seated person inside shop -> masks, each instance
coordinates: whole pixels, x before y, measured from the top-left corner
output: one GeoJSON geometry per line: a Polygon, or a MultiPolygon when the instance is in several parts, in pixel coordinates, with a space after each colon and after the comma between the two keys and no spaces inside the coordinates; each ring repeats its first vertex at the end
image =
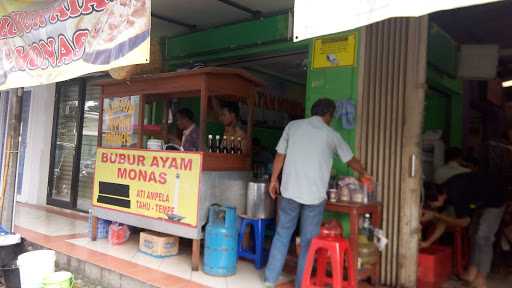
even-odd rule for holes
{"type": "Polygon", "coordinates": [[[466,166],[463,162],[463,153],[461,149],[456,147],[451,147],[446,150],[445,155],[445,164],[437,169],[434,174],[434,182],[437,184],[442,184],[452,177],[459,174],[471,172],[472,171],[464,166],[466,166]]]}
{"type": "Polygon", "coordinates": [[[470,266],[462,278],[473,285],[473,287],[483,288],[487,287],[487,276],[490,271],[492,262],[494,237],[499,227],[504,211],[504,192],[502,186],[496,177],[485,174],[472,172],[456,175],[441,185],[425,185],[426,202],[430,208],[423,211],[423,220],[444,221],[447,225],[463,227],[471,225],[472,230],[470,266]],[[439,213],[449,206],[453,207],[452,216],[449,212],[439,213]]]}
{"type": "Polygon", "coordinates": [[[247,152],[246,148],[247,146],[247,136],[240,122],[240,110],[239,106],[237,102],[220,102],[217,98],[213,97],[212,103],[217,114],[224,127],[224,135],[228,141],[238,141],[240,138],[242,151],[247,152]]]}
{"type": "MultiPolygon", "coordinates": [[[[438,185],[444,184],[448,180],[454,176],[465,173],[470,173],[472,170],[463,166],[471,166],[470,164],[464,163],[461,149],[454,147],[449,147],[445,153],[445,164],[437,169],[434,174],[434,183],[438,185]]],[[[427,239],[420,242],[420,248],[425,248],[430,246],[440,238],[441,238],[448,226],[445,221],[441,221],[429,219],[421,219],[425,222],[433,222],[433,228],[427,239]]],[[[449,216],[453,216],[453,207],[449,206],[441,210],[440,212],[449,216]]],[[[425,186],[426,190],[428,190],[428,185],[433,185],[428,182],[425,186]]],[[[426,208],[429,208],[428,202],[426,208]]]]}
{"type": "Polygon", "coordinates": [[[200,133],[199,129],[194,122],[194,115],[192,111],[186,108],[181,108],[176,113],[176,122],[177,126],[182,132],[182,136],[180,141],[175,139],[170,141],[175,144],[180,146],[186,151],[199,151],[200,133]]]}

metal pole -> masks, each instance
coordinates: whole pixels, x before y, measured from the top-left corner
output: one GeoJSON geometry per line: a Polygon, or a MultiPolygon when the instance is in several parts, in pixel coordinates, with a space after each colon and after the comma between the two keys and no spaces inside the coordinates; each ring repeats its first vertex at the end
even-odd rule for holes
{"type": "Polygon", "coordinates": [[[1,207],[1,225],[8,231],[13,232],[14,226],[14,219],[16,196],[16,187],[18,156],[21,128],[21,120],[22,102],[23,88],[19,88],[15,89],[10,89],[9,94],[7,126],[7,133],[6,144],[3,152],[6,160],[4,169],[2,190],[3,200],[1,207]]]}

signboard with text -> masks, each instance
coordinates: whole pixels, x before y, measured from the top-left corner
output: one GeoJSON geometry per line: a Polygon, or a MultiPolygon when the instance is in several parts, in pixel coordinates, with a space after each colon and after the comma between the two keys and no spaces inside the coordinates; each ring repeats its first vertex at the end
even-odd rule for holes
{"type": "Polygon", "coordinates": [[[122,147],[126,148],[135,147],[137,144],[137,132],[139,112],[139,106],[140,96],[124,96],[126,97],[104,98],[103,101],[103,108],[102,139],[101,146],[111,148],[118,148],[122,147]]]}
{"type": "Polygon", "coordinates": [[[0,0],[0,82],[0,90],[11,88],[32,86],[56,82],[74,78],[93,72],[104,71],[116,67],[149,62],[151,6],[151,0],[75,0],[29,1],[0,0]]]}
{"type": "Polygon", "coordinates": [[[313,69],[333,67],[353,66],[355,62],[356,48],[356,33],[352,33],[348,35],[339,35],[315,39],[314,43],[313,60],[313,69]]]}
{"type": "Polygon", "coordinates": [[[98,148],[96,162],[93,199],[93,205],[152,218],[161,219],[195,227],[197,223],[199,194],[199,185],[202,157],[200,153],[143,150],[98,148]]]}

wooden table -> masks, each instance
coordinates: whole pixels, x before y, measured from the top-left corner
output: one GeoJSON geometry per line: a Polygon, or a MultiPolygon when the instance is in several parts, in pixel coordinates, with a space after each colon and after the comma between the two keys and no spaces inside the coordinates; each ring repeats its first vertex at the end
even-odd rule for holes
{"type": "MultiPolygon", "coordinates": [[[[359,279],[367,273],[357,272],[358,254],[359,219],[365,214],[368,213],[372,215],[372,227],[381,229],[382,217],[382,212],[381,203],[376,202],[367,204],[350,202],[341,202],[337,203],[327,202],[326,207],[327,211],[349,214],[350,220],[350,237],[349,241],[353,256],[353,263],[355,263],[354,271],[354,275],[357,275],[359,279]]],[[[369,274],[372,284],[377,284],[380,280],[380,260],[374,265],[369,274]]]]}

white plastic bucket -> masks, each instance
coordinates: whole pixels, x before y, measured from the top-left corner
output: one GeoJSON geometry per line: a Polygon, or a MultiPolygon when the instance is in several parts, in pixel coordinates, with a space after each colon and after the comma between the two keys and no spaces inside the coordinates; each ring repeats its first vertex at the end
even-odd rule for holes
{"type": "Polygon", "coordinates": [[[44,277],[50,273],[55,272],[55,264],[56,256],[55,251],[49,250],[37,250],[21,254],[18,258],[17,263],[20,272],[20,276],[21,288],[41,288],[43,281],[44,277]]]}
{"type": "Polygon", "coordinates": [[[149,139],[147,142],[147,149],[152,150],[162,150],[163,148],[163,141],[158,139],[149,139]]]}

